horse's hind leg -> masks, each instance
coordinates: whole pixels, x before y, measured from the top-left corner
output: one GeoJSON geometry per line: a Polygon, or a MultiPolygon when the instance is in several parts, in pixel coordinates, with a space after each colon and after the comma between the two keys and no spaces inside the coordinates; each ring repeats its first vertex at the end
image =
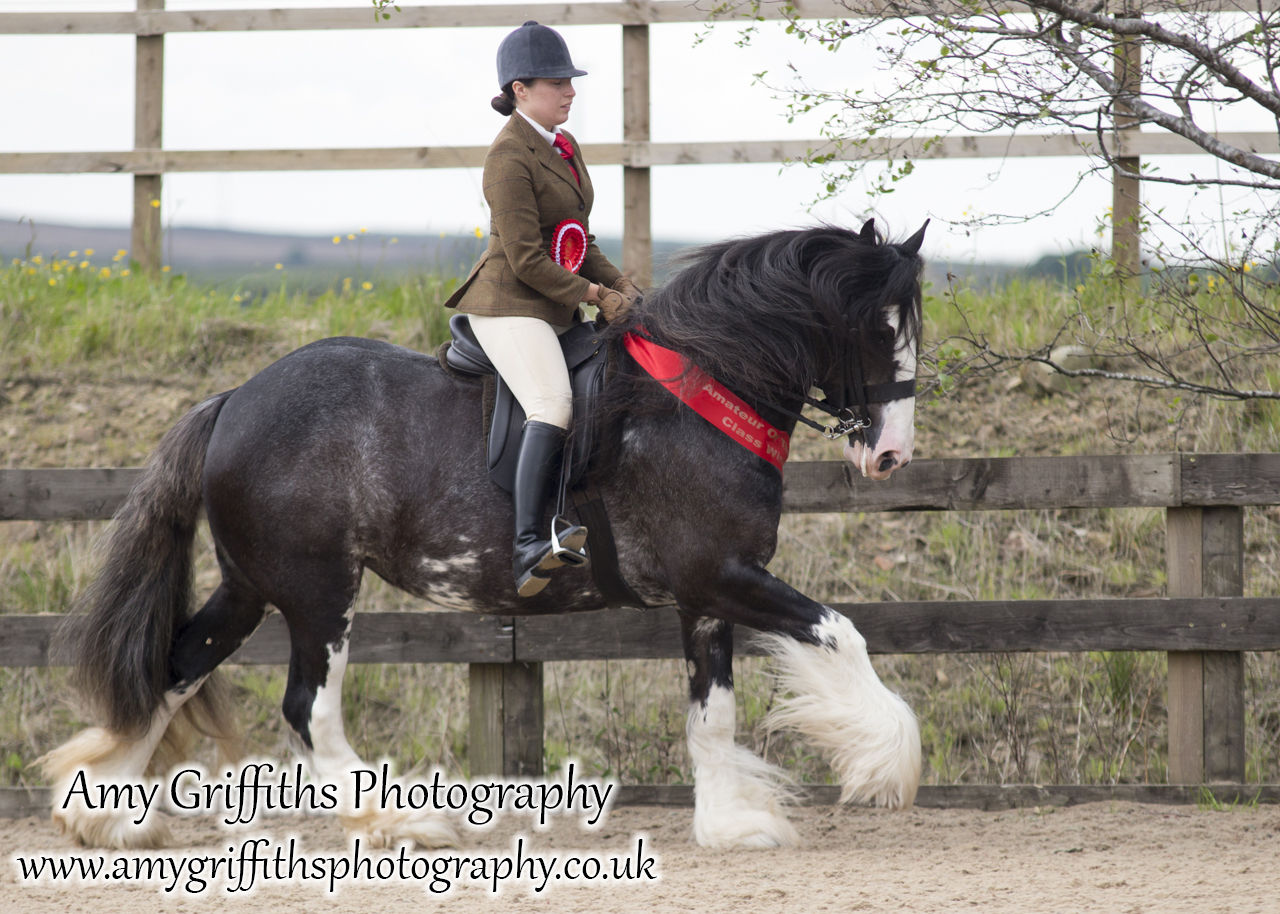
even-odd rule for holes
{"type": "Polygon", "coordinates": [[[732,669],[733,623],[703,617],[697,618],[681,612],[682,632],[690,683],[690,705],[687,722],[687,744],[694,771],[695,785],[694,836],[699,845],[713,847],[758,847],[795,846],[800,838],[780,808],[787,795],[783,784],[785,774],[734,741],[736,715],[732,669]]]}
{"type": "Polygon", "coordinates": [[[282,712],[296,734],[313,775],[323,783],[338,787],[340,821],[348,834],[360,834],[369,846],[392,846],[396,841],[406,839],[428,848],[458,845],[456,833],[448,820],[429,809],[381,809],[377,792],[363,796],[360,809],[353,806],[354,771],[369,770],[345,738],[341,704],[342,683],[347,663],[351,621],[360,575],[358,568],[352,581],[332,581],[334,574],[315,567],[313,575],[295,568],[294,580],[300,584],[287,600],[276,603],[289,626],[292,650],[282,712]]]}
{"type": "MultiPolygon", "coordinates": [[[[140,848],[161,846],[167,839],[167,829],[157,810],[152,809],[139,826],[140,809],[89,809],[79,797],[71,798],[70,789],[81,770],[89,787],[104,783],[140,784],[158,760],[156,751],[169,742],[167,756],[179,755],[186,735],[174,720],[202,686],[211,672],[252,635],[264,616],[265,601],[245,585],[237,584],[224,567],[224,580],[199,611],[176,636],[170,652],[172,685],[155,711],[148,727],[139,737],[127,737],[101,726],[87,729],[42,759],[46,773],[55,784],[54,797],[68,799],[68,803],[54,803],[53,818],[59,828],[83,845],[140,848]]],[[[217,716],[216,696],[205,710],[208,715],[217,716]]]]}

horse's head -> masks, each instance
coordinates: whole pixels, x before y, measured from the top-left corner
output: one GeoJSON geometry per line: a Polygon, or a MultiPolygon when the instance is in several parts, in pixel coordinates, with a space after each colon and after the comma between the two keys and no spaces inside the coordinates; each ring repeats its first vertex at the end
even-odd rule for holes
{"type": "Polygon", "coordinates": [[[737,393],[762,404],[799,403],[812,386],[823,388],[826,409],[837,417],[828,438],[858,430],[844,453],[870,478],[885,479],[911,459],[914,435],[914,380],[921,321],[920,256],[924,227],[903,243],[892,244],[880,239],[870,219],[859,232],[835,226],[782,231],[704,246],[676,258],[678,269],[609,332],[620,335],[636,329],[674,350],[737,393]]]}
{"type": "Polygon", "coordinates": [[[828,346],[829,360],[826,374],[818,380],[829,405],[839,411],[847,426],[857,427],[844,448],[844,455],[868,477],[883,480],[912,459],[914,440],[914,391],[921,320],[920,263],[919,252],[927,222],[911,238],[898,244],[887,244],[877,236],[872,219],[858,233],[856,255],[847,263],[837,295],[841,312],[828,346]]]}

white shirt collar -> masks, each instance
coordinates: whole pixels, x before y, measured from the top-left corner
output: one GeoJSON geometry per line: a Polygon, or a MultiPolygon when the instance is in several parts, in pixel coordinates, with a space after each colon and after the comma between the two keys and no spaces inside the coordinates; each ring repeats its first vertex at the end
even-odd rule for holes
{"type": "Polygon", "coordinates": [[[549,144],[554,145],[556,134],[560,132],[558,126],[554,133],[547,130],[535,121],[521,110],[517,108],[516,113],[520,114],[549,144]]]}

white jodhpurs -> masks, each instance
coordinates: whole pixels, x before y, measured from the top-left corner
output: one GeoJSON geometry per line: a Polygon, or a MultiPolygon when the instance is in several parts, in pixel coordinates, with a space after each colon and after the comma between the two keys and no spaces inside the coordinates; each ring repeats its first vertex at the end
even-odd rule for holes
{"type": "Polygon", "coordinates": [[[566,363],[557,336],[572,327],[556,327],[539,318],[516,316],[486,316],[471,314],[468,319],[477,339],[525,412],[527,420],[543,422],[563,429],[568,427],[572,416],[572,392],[566,363]]]}

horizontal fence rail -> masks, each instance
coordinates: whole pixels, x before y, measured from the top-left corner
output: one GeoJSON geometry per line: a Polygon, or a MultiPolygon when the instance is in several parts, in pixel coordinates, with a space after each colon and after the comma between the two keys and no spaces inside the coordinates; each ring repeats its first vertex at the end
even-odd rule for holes
{"type": "MultiPolygon", "coordinates": [[[[869,653],[933,653],[1115,651],[1235,651],[1280,649],[1280,598],[1215,598],[957,601],[921,601],[836,604],[832,607],[848,617],[865,639],[869,653]]],[[[498,617],[451,612],[396,612],[356,614],[353,622],[349,663],[498,663],[576,660],[683,659],[679,619],[674,608],[646,610],[608,610],[564,616],[498,617]]],[[[61,659],[50,654],[50,642],[63,614],[25,615],[0,615],[0,668],[58,665],[61,659]]],[[[289,659],[289,635],[282,616],[273,613],[246,644],[226,661],[232,664],[287,664],[289,659]]],[[[750,629],[735,629],[735,654],[763,656],[750,629]]]]}
{"type": "MultiPolygon", "coordinates": [[[[796,461],[785,466],[783,513],[827,513],[929,510],[959,511],[1028,509],[1220,506],[1263,506],[1280,504],[1280,454],[1157,454],[1153,455],[920,459],[883,482],[865,479],[849,461],[796,461]]],[[[109,520],[142,473],[141,468],[61,469],[21,468],[0,470],[0,520],[109,520]]]]}
{"type": "MultiPolygon", "coordinates": [[[[417,6],[403,5],[386,20],[374,16],[371,7],[256,10],[242,10],[13,13],[0,14],[0,34],[117,34],[144,37],[178,33],[311,30],[346,30],[481,27],[514,27],[531,18],[550,26],[599,25],[638,26],[667,23],[704,23],[721,4],[663,0],[648,2],[417,6]]],[[[784,19],[784,10],[801,19],[848,19],[880,16],[875,4],[867,3],[861,11],[827,0],[791,0],[786,4],[765,2],[738,12],[723,9],[719,18],[726,23],[784,19]]],[[[1202,0],[1194,5],[1194,13],[1232,12],[1265,13],[1280,7],[1276,0],[1202,0]]],[[[957,17],[971,14],[970,6],[957,1],[951,9],[957,17]]],[[[1015,13],[1027,9],[1022,3],[1009,2],[1002,8],[1015,13]]]]}
{"type": "MultiPolygon", "coordinates": [[[[0,153],[0,174],[144,174],[277,171],[394,170],[483,167],[488,146],[428,147],[265,150],[194,150],[142,149],[102,152],[54,152],[0,153]]],[[[823,139],[760,141],[668,143],[643,142],[583,144],[583,155],[594,165],[620,165],[637,169],[671,165],[781,163],[798,161],[816,153],[833,155],[836,160],[847,161],[902,156],[923,160],[987,158],[1061,157],[1094,155],[1098,148],[1098,135],[1081,133],[1051,136],[949,136],[927,145],[924,139],[879,139],[838,147],[823,139]]],[[[1111,156],[1204,155],[1204,149],[1173,133],[1138,132],[1105,137],[1103,144],[1111,156]]],[[[1280,140],[1276,133],[1215,133],[1223,142],[1261,154],[1280,154],[1280,140]]]]}

